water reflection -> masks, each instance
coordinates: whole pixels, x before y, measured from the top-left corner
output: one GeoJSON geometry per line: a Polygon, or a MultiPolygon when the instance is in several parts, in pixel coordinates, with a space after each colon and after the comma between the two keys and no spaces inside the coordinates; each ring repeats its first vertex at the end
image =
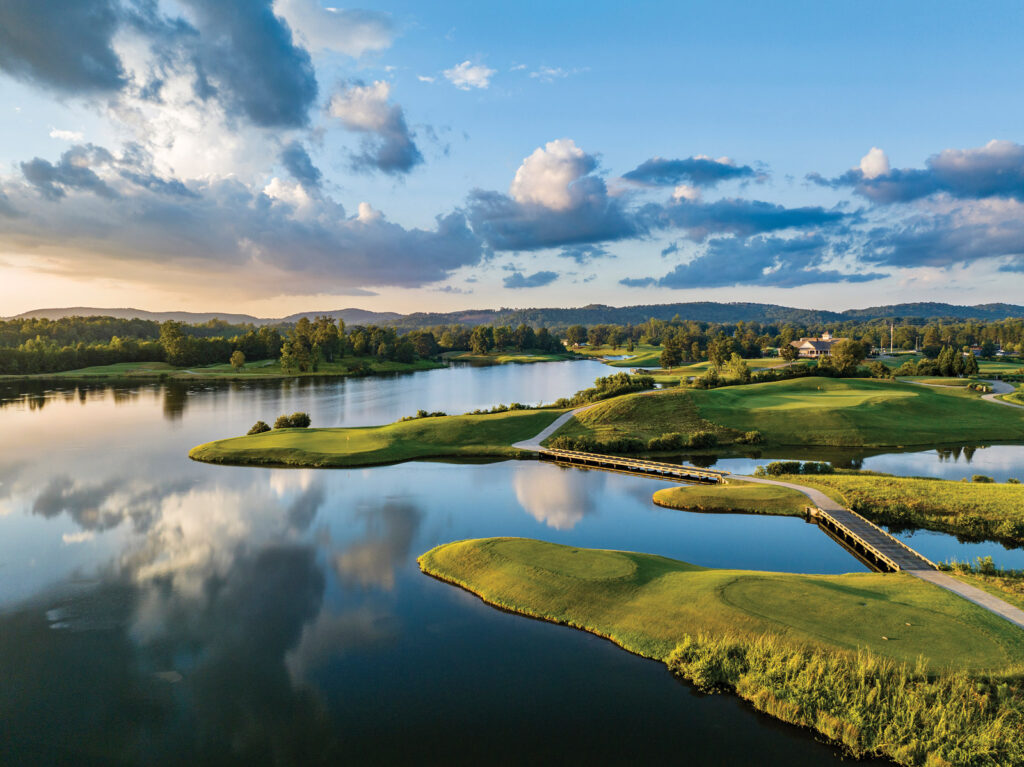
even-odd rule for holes
{"type": "Polygon", "coordinates": [[[557,466],[553,473],[546,465],[522,462],[514,471],[513,482],[516,498],[525,510],[538,521],[556,530],[571,530],[587,515],[595,512],[593,494],[600,492],[606,474],[557,466]]]}

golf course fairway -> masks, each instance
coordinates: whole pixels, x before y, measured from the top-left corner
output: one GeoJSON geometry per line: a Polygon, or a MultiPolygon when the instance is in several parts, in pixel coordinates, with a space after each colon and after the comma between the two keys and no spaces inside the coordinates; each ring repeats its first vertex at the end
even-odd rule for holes
{"type": "Polygon", "coordinates": [[[1013,764],[1024,757],[1024,704],[1014,680],[1024,669],[1024,631],[951,594],[909,576],[872,574],[808,575],[710,569],[649,554],[577,548],[528,539],[492,538],[453,542],[429,550],[417,560],[425,573],[473,592],[489,604],[521,614],[589,631],[640,655],[665,662],[672,671],[704,689],[731,689],[757,707],[783,720],[811,728],[844,745],[855,756],[884,755],[904,765],[1013,764]]]}

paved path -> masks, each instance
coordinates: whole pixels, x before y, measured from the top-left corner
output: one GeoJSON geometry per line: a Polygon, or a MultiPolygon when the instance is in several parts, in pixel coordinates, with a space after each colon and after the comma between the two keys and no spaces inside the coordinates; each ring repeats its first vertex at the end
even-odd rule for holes
{"type": "Polygon", "coordinates": [[[1024,405],[1014,403],[1003,400],[997,399],[998,395],[1011,393],[1015,391],[1015,387],[1006,382],[998,380],[989,380],[986,382],[993,386],[993,393],[982,395],[982,399],[1006,406],[1018,408],[1024,408],[1024,405]]]}
{"type": "Polygon", "coordinates": [[[934,569],[915,552],[894,542],[890,535],[880,531],[860,516],[842,506],[819,490],[791,483],[750,476],[736,476],[743,481],[782,486],[801,492],[821,508],[898,564],[908,574],[956,594],[1024,629],[1024,611],[993,595],[934,569]]]}
{"type": "Polygon", "coordinates": [[[538,451],[541,449],[541,443],[548,438],[564,425],[577,414],[582,412],[601,403],[597,402],[567,412],[560,416],[547,427],[539,433],[533,437],[513,444],[512,446],[518,449],[538,451]]]}

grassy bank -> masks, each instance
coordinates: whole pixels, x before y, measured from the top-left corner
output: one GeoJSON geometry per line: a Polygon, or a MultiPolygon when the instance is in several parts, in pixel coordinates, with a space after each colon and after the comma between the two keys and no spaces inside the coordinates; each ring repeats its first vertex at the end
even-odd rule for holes
{"type": "Polygon", "coordinates": [[[802,516],[810,502],[804,495],[794,490],[778,486],[755,484],[730,478],[726,484],[710,485],[683,485],[661,489],[654,493],[652,501],[661,506],[688,511],[763,514],[773,515],[802,516]]]}
{"type": "Polygon", "coordinates": [[[559,431],[559,435],[605,439],[632,437],[646,440],[664,433],[705,431],[715,433],[721,445],[739,441],[747,431],[759,431],[766,446],[797,446],[892,447],[941,444],[967,440],[1024,441],[1024,413],[983,401],[976,393],[956,388],[939,389],[889,381],[813,377],[708,390],[668,390],[652,396],[621,397],[581,414],[559,431]]]}
{"type": "Polygon", "coordinates": [[[462,541],[437,547],[418,559],[423,571],[470,590],[491,604],[527,615],[591,631],[635,653],[666,662],[672,670],[706,688],[729,687],[756,706],[784,720],[807,726],[844,743],[855,755],[884,754],[904,764],[946,763],[1009,764],[1024,758],[1024,714],[1018,689],[975,684],[964,671],[989,679],[1020,673],[1024,659],[1021,630],[956,596],[908,576],[868,574],[813,576],[710,569],[647,554],[580,549],[537,541],[505,538],[462,541]],[[921,655],[928,659],[922,667],[902,666],[916,663],[921,655]]]}
{"type": "Polygon", "coordinates": [[[340,361],[321,363],[317,372],[295,373],[285,373],[276,359],[247,362],[239,371],[227,363],[207,366],[195,366],[188,368],[176,367],[164,362],[150,362],[118,363],[53,373],[22,376],[0,376],[0,380],[37,379],[46,380],[59,379],[82,380],[133,379],[143,380],[162,379],[187,380],[245,380],[305,377],[344,377],[352,375],[352,367],[360,366],[369,374],[401,373],[442,368],[445,364],[432,360],[417,360],[410,364],[368,357],[347,357],[340,361]]]}
{"type": "Polygon", "coordinates": [[[906,528],[921,528],[949,533],[971,539],[997,540],[1019,546],[1024,545],[1024,485],[1016,484],[963,482],[944,480],[842,472],[830,475],[781,475],[777,479],[818,488],[877,523],[906,528]]]}
{"type": "Polygon", "coordinates": [[[512,443],[529,438],[541,431],[563,412],[559,410],[518,410],[492,414],[419,418],[376,427],[339,428],[278,429],[260,434],[218,440],[194,447],[188,455],[195,460],[222,464],[318,467],[348,467],[376,465],[426,458],[459,457],[515,457],[525,453],[512,447],[512,443]]]}
{"type": "Polygon", "coordinates": [[[449,353],[444,355],[446,359],[459,362],[464,362],[480,366],[500,364],[520,364],[561,361],[577,359],[578,355],[567,352],[563,353],[550,353],[525,351],[523,352],[505,352],[481,354],[475,354],[468,352],[449,353]]]}

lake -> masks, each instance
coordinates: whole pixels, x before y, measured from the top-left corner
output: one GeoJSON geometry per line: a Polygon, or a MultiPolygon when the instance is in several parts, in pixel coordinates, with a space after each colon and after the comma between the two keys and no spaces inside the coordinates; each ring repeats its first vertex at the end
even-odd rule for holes
{"type": "MultiPolygon", "coordinates": [[[[838,753],[801,730],[771,721],[729,695],[703,696],[674,680],[661,664],[639,659],[592,635],[495,611],[467,593],[420,574],[415,559],[433,545],[463,538],[504,535],[527,536],[580,546],[640,550],[710,566],[826,573],[857,571],[863,568],[814,526],[793,518],[691,514],[655,507],[649,499],[659,480],[520,461],[464,464],[421,462],[359,470],[275,470],[212,466],[188,461],[187,448],[212,438],[243,433],[255,420],[306,409],[317,426],[376,424],[426,409],[456,413],[501,403],[550,401],[588,386],[609,368],[593,361],[491,367],[456,367],[389,378],[232,384],[152,384],[55,388],[35,382],[0,386],[0,764],[140,764],[227,763],[519,764],[529,762],[655,763],[683,758],[692,765],[741,763],[814,765],[839,761],[838,753]]],[[[1024,466],[1024,447],[1002,460],[1024,466]]]]}

